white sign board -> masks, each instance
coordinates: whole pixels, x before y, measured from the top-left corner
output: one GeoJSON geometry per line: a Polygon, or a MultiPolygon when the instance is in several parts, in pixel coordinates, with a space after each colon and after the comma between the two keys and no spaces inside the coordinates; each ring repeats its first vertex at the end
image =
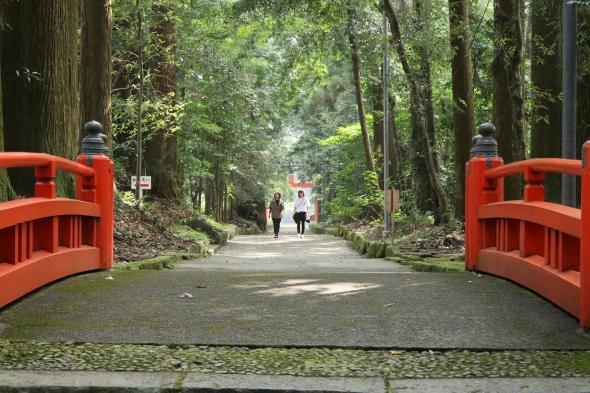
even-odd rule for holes
{"type": "MultiPolygon", "coordinates": [[[[141,190],[151,190],[151,176],[141,176],[140,187],[141,190]]],[[[134,190],[136,189],[136,176],[132,176],[131,179],[131,189],[134,190]]]]}

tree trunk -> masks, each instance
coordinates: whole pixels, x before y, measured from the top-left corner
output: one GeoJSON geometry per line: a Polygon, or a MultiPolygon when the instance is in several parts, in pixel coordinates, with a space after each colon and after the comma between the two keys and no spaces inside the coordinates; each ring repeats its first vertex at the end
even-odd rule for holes
{"type": "MultiPolygon", "coordinates": [[[[0,169],[0,201],[5,201],[14,199],[16,196],[12,188],[8,174],[5,169],[0,169]]],[[[0,153],[4,151],[4,128],[3,124],[2,103],[2,98],[1,79],[0,81],[0,153]]],[[[4,22],[6,18],[6,4],[0,1],[0,21],[4,22]]],[[[1,57],[1,49],[2,39],[0,39],[0,59],[1,57]]],[[[0,62],[1,65],[1,59],[0,62]]]]}
{"type": "MultiPolygon", "coordinates": [[[[78,0],[39,0],[37,1],[14,1],[8,7],[7,23],[11,26],[3,31],[2,76],[3,106],[5,133],[5,146],[7,150],[49,153],[73,160],[79,148],[78,143],[80,125],[79,120],[78,40],[78,0]]],[[[11,182],[18,194],[32,195],[34,185],[32,170],[10,171],[11,182]]],[[[73,178],[60,172],[57,181],[58,194],[73,194],[73,178]]]]}
{"type": "Polygon", "coordinates": [[[213,202],[214,190],[213,183],[214,185],[214,180],[215,179],[211,178],[205,181],[205,209],[204,211],[206,215],[212,215],[213,211],[213,202]]]}
{"type": "Polygon", "coordinates": [[[420,204],[424,197],[423,190],[429,189],[428,195],[434,198],[434,214],[436,223],[447,223],[450,219],[450,214],[448,208],[448,198],[440,180],[435,154],[430,139],[427,121],[424,115],[427,106],[421,90],[417,75],[410,65],[402,39],[397,16],[389,0],[384,0],[385,11],[391,28],[392,42],[396,50],[410,88],[412,127],[412,139],[416,148],[413,159],[416,189],[415,195],[418,207],[423,208],[420,204]]]}
{"type": "Polygon", "coordinates": [[[200,212],[202,211],[202,203],[203,183],[203,178],[201,177],[200,176],[199,180],[197,192],[197,211],[200,212]]]}
{"type": "Polygon", "coordinates": [[[108,147],[112,148],[112,124],[111,101],[111,75],[112,71],[111,50],[112,14],[111,0],[82,0],[82,16],[81,69],[80,112],[82,125],[86,122],[92,120],[99,121],[103,126],[103,131],[108,137],[108,147]]]}
{"type": "MultiPolygon", "coordinates": [[[[152,176],[152,193],[160,197],[168,199],[178,199],[178,188],[177,139],[175,134],[169,130],[175,125],[169,122],[166,126],[153,131],[150,138],[146,142],[146,162],[148,174],[152,176]]],[[[176,41],[174,23],[170,14],[170,8],[165,5],[155,5],[154,9],[157,20],[155,30],[157,53],[155,57],[155,65],[153,70],[155,82],[155,88],[157,96],[168,105],[175,105],[174,94],[177,88],[177,69],[173,61],[176,48],[176,41]]]]}
{"type": "MultiPolygon", "coordinates": [[[[420,62],[419,76],[420,80],[419,87],[421,87],[421,94],[423,102],[425,120],[431,148],[434,154],[433,158],[438,171],[440,171],[439,159],[436,144],[436,127],[434,115],[434,111],[431,76],[431,51],[427,44],[418,46],[417,51],[420,62]]],[[[428,36],[431,32],[432,7],[431,0],[415,0],[415,6],[417,17],[416,29],[419,34],[428,36]]]]}
{"type": "Polygon", "coordinates": [[[371,146],[366,121],[361,81],[361,77],[360,62],[354,29],[356,14],[352,0],[347,8],[348,18],[348,35],[350,46],[356,97],[359,117],[363,141],[363,145],[367,167],[368,170],[375,172],[375,168],[371,146]]]}
{"type": "MultiPolygon", "coordinates": [[[[580,158],[583,143],[590,140],[590,46],[588,42],[590,35],[590,23],[586,22],[590,20],[590,7],[580,7],[578,9],[578,34],[577,59],[578,63],[577,82],[577,106],[576,110],[577,120],[577,150],[578,158],[580,158]]],[[[580,185],[581,178],[578,178],[578,189],[577,196],[579,204],[581,194],[580,185]]]]}
{"type": "MultiPolygon", "coordinates": [[[[531,43],[531,79],[533,85],[531,131],[531,154],[532,158],[543,157],[561,157],[562,100],[561,102],[562,83],[561,44],[561,17],[562,3],[551,0],[533,0],[531,4],[531,28],[532,32],[531,43]]],[[[550,201],[559,203],[561,199],[561,175],[548,173],[545,179],[545,198],[550,201]]]]}
{"type": "MultiPolygon", "coordinates": [[[[7,173],[5,169],[0,169],[0,201],[5,201],[14,199],[16,197],[13,190],[7,173]]],[[[1,107],[0,109],[0,153],[4,150],[3,131],[1,113],[1,107]]],[[[1,104],[1,96],[0,98],[0,106],[1,104]]]]}
{"type": "Polygon", "coordinates": [[[469,153],[471,146],[471,141],[475,128],[474,108],[473,75],[470,46],[471,40],[469,25],[469,3],[465,0],[449,0],[450,45],[453,51],[452,68],[453,114],[454,125],[456,178],[455,213],[456,217],[462,219],[464,215],[465,195],[465,165],[469,158],[469,153]]]}
{"type": "Polygon", "coordinates": [[[394,95],[390,95],[389,102],[389,121],[390,151],[392,162],[392,164],[390,172],[394,186],[401,190],[401,172],[403,165],[402,153],[398,133],[395,112],[396,114],[396,99],[394,95]]]}
{"type": "MultiPolygon", "coordinates": [[[[495,0],[494,13],[494,58],[492,66],[493,82],[493,122],[497,129],[497,137],[499,152],[505,163],[509,163],[525,159],[523,96],[522,83],[522,67],[523,35],[521,23],[521,2],[512,0],[495,0]]],[[[522,194],[522,178],[508,177],[505,184],[506,199],[519,199],[522,194]]]]}

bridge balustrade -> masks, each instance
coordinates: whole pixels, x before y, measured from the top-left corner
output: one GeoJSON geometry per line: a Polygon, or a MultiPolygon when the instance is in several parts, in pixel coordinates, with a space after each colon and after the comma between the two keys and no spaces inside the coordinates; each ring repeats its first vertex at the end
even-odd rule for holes
{"type": "Polygon", "coordinates": [[[34,197],[0,202],[0,308],[44,285],[67,276],[86,271],[111,268],[113,263],[114,164],[107,156],[100,122],[88,122],[84,128],[87,135],[84,139],[82,153],[75,162],[47,154],[6,152],[0,154],[0,168],[34,167],[36,180],[34,197]],[[76,186],[75,199],[57,197],[55,180],[58,170],[75,175],[76,186]]]}
{"type": "Polygon", "coordinates": [[[477,270],[512,280],[536,292],[578,318],[581,327],[590,329],[590,167],[585,159],[590,157],[590,143],[585,144],[582,151],[583,160],[555,159],[542,158],[526,160],[505,165],[497,153],[497,144],[493,138],[494,126],[487,122],[479,127],[479,135],[475,137],[471,160],[466,165],[466,185],[465,218],[466,228],[465,265],[467,270],[477,270]],[[582,176],[581,209],[545,201],[544,180],[547,172],[582,176]],[[525,186],[522,200],[504,201],[504,177],[523,174],[525,186]]]}

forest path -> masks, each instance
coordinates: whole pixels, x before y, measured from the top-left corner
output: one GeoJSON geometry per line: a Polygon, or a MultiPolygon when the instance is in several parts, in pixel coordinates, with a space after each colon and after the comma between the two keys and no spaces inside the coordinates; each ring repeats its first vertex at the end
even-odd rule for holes
{"type": "Polygon", "coordinates": [[[120,271],[92,273],[70,278],[49,286],[23,299],[0,313],[0,338],[87,342],[237,345],[266,346],[318,346],[378,348],[567,349],[590,348],[590,339],[577,334],[577,320],[525,289],[501,279],[468,273],[416,273],[391,262],[359,256],[341,239],[325,235],[306,234],[304,239],[297,238],[292,227],[285,227],[280,239],[274,240],[271,234],[237,237],[213,257],[179,264],[175,269],[160,271],[120,271]]]}

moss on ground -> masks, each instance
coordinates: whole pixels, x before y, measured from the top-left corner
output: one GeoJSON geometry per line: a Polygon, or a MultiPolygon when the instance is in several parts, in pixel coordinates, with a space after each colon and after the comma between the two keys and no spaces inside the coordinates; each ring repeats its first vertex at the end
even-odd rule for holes
{"type": "Polygon", "coordinates": [[[366,239],[360,234],[342,226],[335,227],[324,224],[312,226],[312,230],[316,233],[341,237],[350,242],[353,249],[361,254],[365,255],[370,258],[385,258],[389,260],[411,268],[416,271],[425,272],[464,272],[464,263],[457,258],[452,256],[432,257],[437,254],[430,251],[426,252],[410,251],[402,251],[392,246],[389,242],[379,241],[371,241],[366,239]]]}
{"type": "Polygon", "coordinates": [[[201,257],[199,254],[187,253],[170,252],[153,258],[126,263],[119,263],[114,266],[115,270],[127,271],[148,270],[155,270],[172,269],[179,261],[184,260],[197,259],[201,257]]]}
{"type": "Polygon", "coordinates": [[[346,377],[434,378],[501,377],[590,377],[590,351],[469,351],[463,350],[439,351],[371,350],[315,348],[252,348],[221,346],[214,347],[186,345],[180,346],[125,344],[102,344],[59,342],[10,341],[0,340],[0,368],[12,370],[17,369],[143,371],[189,371],[209,373],[264,374],[305,376],[346,377]]]}
{"type": "Polygon", "coordinates": [[[194,230],[187,225],[175,224],[171,228],[174,235],[179,237],[184,240],[196,242],[201,242],[207,246],[210,244],[207,234],[194,230]]]}
{"type": "Polygon", "coordinates": [[[414,259],[413,256],[409,258],[405,258],[402,256],[394,256],[388,257],[386,259],[411,268],[412,270],[422,272],[465,272],[465,266],[463,262],[450,260],[445,258],[414,259]]]}

